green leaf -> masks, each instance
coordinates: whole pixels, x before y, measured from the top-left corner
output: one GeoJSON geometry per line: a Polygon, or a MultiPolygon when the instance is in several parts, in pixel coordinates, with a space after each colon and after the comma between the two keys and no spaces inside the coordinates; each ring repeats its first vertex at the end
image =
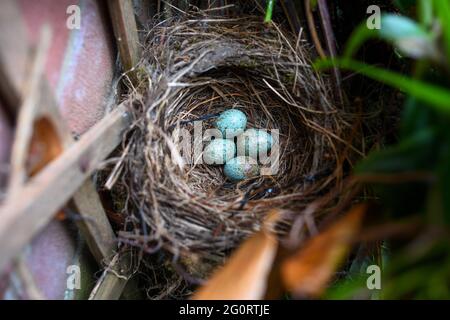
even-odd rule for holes
{"type": "Polygon", "coordinates": [[[440,141],[441,153],[441,158],[439,162],[438,172],[440,191],[441,191],[440,195],[443,203],[444,219],[446,224],[450,226],[450,133],[446,130],[446,137],[440,141]]]}
{"type": "Polygon", "coordinates": [[[434,60],[438,60],[438,54],[432,36],[427,32],[421,26],[411,19],[407,17],[391,14],[384,14],[381,19],[381,28],[379,31],[379,37],[389,42],[401,51],[405,55],[415,59],[425,58],[429,58],[434,60]]]}
{"type": "Polygon", "coordinates": [[[400,137],[407,137],[412,135],[417,132],[425,129],[433,125],[435,125],[434,120],[435,122],[436,113],[435,111],[425,107],[416,99],[411,97],[408,97],[404,105],[402,120],[400,126],[400,137]]]}
{"type": "Polygon", "coordinates": [[[366,282],[368,275],[366,274],[360,274],[359,276],[350,278],[350,276],[337,282],[328,288],[323,298],[329,300],[341,300],[354,299],[359,297],[366,298],[370,296],[370,292],[367,288],[366,282]]]}
{"type": "Polygon", "coordinates": [[[359,25],[352,34],[346,46],[344,57],[349,58],[354,55],[364,42],[372,38],[378,38],[387,41],[397,48],[403,55],[416,59],[423,58],[428,58],[434,60],[439,60],[439,55],[431,35],[420,25],[411,19],[407,17],[391,14],[383,14],[381,17],[381,27],[379,30],[373,29],[368,29],[365,22],[359,25]]]}
{"type": "Polygon", "coordinates": [[[435,7],[435,11],[439,18],[439,21],[441,25],[443,34],[445,48],[447,56],[447,62],[449,62],[450,64],[450,4],[448,0],[436,0],[438,1],[433,1],[433,3],[435,7]]]}
{"type": "Polygon", "coordinates": [[[393,14],[384,14],[381,18],[381,28],[379,32],[380,37],[387,40],[392,41],[397,41],[407,37],[429,37],[429,34],[419,25],[413,20],[407,17],[393,14]]]}
{"type": "Polygon", "coordinates": [[[419,80],[409,78],[400,74],[387,70],[369,65],[353,60],[343,58],[345,59],[330,59],[320,60],[314,63],[315,68],[320,69],[326,69],[335,66],[345,69],[351,70],[373,79],[394,87],[426,103],[431,107],[447,115],[450,115],[450,92],[448,89],[430,84],[419,80]]]}
{"type": "Polygon", "coordinates": [[[419,0],[418,7],[419,16],[419,20],[423,28],[424,27],[431,27],[433,20],[433,1],[427,0],[419,0]]]}
{"type": "MultiPolygon", "coordinates": [[[[367,174],[376,175],[382,173],[395,175],[400,173],[424,171],[433,171],[437,161],[437,140],[435,130],[427,129],[415,133],[414,135],[402,140],[398,144],[379,151],[373,152],[355,167],[355,174],[367,174]]],[[[388,210],[389,214],[395,217],[407,216],[417,212],[422,212],[429,185],[426,181],[389,184],[372,184],[373,189],[378,196],[380,200],[388,210]]]]}
{"type": "MultiPolygon", "coordinates": [[[[411,10],[413,6],[415,6],[417,1],[415,0],[394,0],[395,4],[398,8],[404,12],[407,12],[411,10]]],[[[427,0],[425,1],[429,1],[431,0],[427,0]]]]}
{"type": "Polygon", "coordinates": [[[372,153],[358,165],[355,170],[356,173],[392,173],[418,171],[432,169],[435,162],[435,155],[434,153],[436,136],[435,130],[425,129],[408,138],[403,140],[398,144],[380,151],[372,153]]]}
{"type": "Polygon", "coordinates": [[[436,237],[426,242],[421,242],[418,247],[421,249],[413,251],[406,249],[394,253],[390,265],[384,273],[383,290],[384,298],[389,299],[421,298],[432,299],[449,299],[449,273],[448,273],[450,261],[449,250],[449,241],[445,238],[436,237]],[[443,285],[447,288],[442,295],[441,285],[443,285]],[[438,293],[431,291],[430,293],[429,289],[433,289],[437,289],[438,293]]]}
{"type": "Polygon", "coordinates": [[[355,55],[358,50],[364,42],[365,42],[369,39],[377,37],[379,31],[375,29],[368,29],[365,22],[356,27],[349,39],[346,45],[344,53],[344,58],[350,58],[355,55]]]}

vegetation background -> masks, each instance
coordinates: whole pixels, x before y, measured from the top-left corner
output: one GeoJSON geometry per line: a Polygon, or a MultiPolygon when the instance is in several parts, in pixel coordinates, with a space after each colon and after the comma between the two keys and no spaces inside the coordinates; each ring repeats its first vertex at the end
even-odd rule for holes
{"type": "MultiPolygon", "coordinates": [[[[368,29],[366,23],[367,17],[354,26],[354,19],[343,21],[340,34],[345,34],[349,24],[353,30],[346,43],[340,58],[316,61],[316,66],[320,69],[334,65],[346,70],[350,70],[393,88],[378,87],[380,98],[372,100],[370,92],[357,88],[354,95],[368,94],[369,99],[363,96],[365,112],[370,112],[371,102],[383,104],[380,112],[389,116],[384,123],[383,136],[374,137],[373,146],[367,158],[360,162],[355,169],[354,175],[368,175],[374,177],[367,187],[375,196],[377,207],[377,219],[385,223],[385,230],[392,238],[382,241],[373,255],[357,255],[348,266],[348,272],[327,291],[326,298],[353,298],[361,296],[391,299],[450,299],[450,249],[449,234],[450,212],[450,93],[449,89],[450,53],[450,2],[446,0],[398,0],[393,2],[375,1],[369,3],[381,6],[381,29],[368,29]],[[381,290],[369,294],[366,287],[366,277],[357,276],[371,264],[376,264],[382,267],[383,280],[381,290]]],[[[357,1],[362,6],[370,5],[365,1],[357,1]]],[[[363,80],[364,87],[371,83],[363,80]]],[[[345,16],[346,8],[341,8],[345,16]]],[[[334,1],[335,6],[342,5],[334,1]]]]}

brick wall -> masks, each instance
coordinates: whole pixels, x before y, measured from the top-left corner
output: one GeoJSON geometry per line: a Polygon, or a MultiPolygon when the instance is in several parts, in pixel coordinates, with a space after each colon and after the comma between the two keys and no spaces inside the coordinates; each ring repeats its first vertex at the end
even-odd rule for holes
{"type": "MultiPolygon", "coordinates": [[[[105,108],[111,100],[116,54],[105,1],[85,0],[17,0],[1,0],[0,5],[0,26],[2,30],[0,42],[9,46],[1,45],[0,58],[5,65],[16,86],[21,87],[26,76],[26,62],[30,46],[37,44],[40,28],[45,24],[49,24],[52,30],[52,43],[48,54],[45,73],[57,100],[62,114],[73,133],[81,134],[87,130],[104,115],[105,108]],[[74,4],[81,8],[81,28],[77,30],[70,30],[66,27],[67,7],[74,4]]],[[[66,269],[68,265],[81,262],[82,274],[85,278],[85,287],[92,285],[95,280],[91,277],[92,267],[77,230],[71,228],[70,223],[54,219],[33,241],[25,250],[26,261],[37,286],[46,298],[54,299],[73,298],[72,292],[66,292],[66,269]]],[[[8,119],[0,102],[0,170],[7,170],[13,131],[13,122],[8,119]]],[[[20,287],[14,280],[13,268],[8,268],[0,277],[0,298],[25,298],[20,287]]],[[[85,298],[89,288],[83,288],[82,293],[76,292],[79,297],[85,298]]]]}

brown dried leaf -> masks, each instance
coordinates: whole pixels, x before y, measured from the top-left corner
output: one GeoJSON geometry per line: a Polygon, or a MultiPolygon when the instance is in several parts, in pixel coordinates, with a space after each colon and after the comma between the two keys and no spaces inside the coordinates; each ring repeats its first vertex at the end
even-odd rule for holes
{"type": "Polygon", "coordinates": [[[320,295],[336,269],[347,254],[360,228],[363,216],[367,208],[365,204],[354,206],[349,213],[329,227],[321,233],[308,241],[298,252],[283,262],[281,269],[281,275],[286,289],[298,297],[316,297],[320,295]]]}
{"type": "Polygon", "coordinates": [[[223,267],[217,270],[204,286],[199,289],[191,299],[198,300],[251,300],[262,299],[266,291],[267,283],[267,279],[270,272],[277,249],[278,243],[276,237],[268,231],[267,225],[274,222],[278,218],[278,213],[274,210],[268,217],[266,224],[266,228],[258,232],[245,241],[229,259],[223,267]]]}

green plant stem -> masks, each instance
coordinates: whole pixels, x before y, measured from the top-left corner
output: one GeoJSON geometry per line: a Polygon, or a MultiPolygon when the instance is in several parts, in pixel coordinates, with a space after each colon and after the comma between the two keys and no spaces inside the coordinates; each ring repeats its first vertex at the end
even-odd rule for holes
{"type": "Polygon", "coordinates": [[[268,22],[272,21],[273,7],[274,9],[275,0],[268,0],[267,5],[266,13],[265,17],[264,22],[268,23],[268,22]]]}

